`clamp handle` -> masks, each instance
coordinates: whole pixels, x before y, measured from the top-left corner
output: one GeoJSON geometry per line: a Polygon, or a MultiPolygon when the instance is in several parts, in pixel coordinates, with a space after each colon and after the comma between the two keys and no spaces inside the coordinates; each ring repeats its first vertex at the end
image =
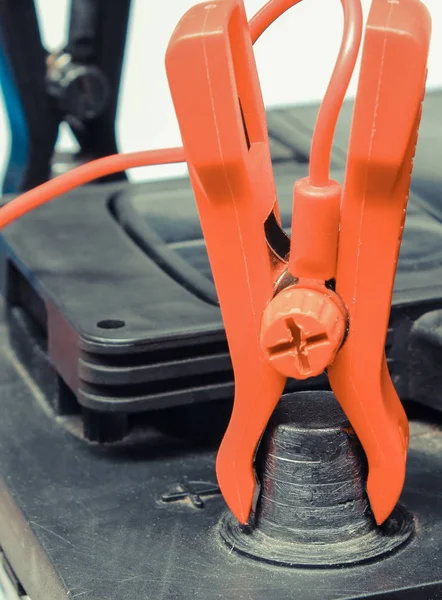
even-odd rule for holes
{"type": "Polygon", "coordinates": [[[226,502],[240,521],[247,522],[252,506],[256,485],[253,463],[256,446],[283,391],[286,378],[272,368],[262,349],[260,341],[262,314],[273,293],[275,264],[270,257],[264,229],[265,222],[276,210],[276,195],[269,148],[265,112],[252,47],[250,33],[242,0],[217,0],[197,5],[190,9],[175,29],[167,50],[166,65],[171,93],[180,127],[183,144],[220,304],[234,370],[235,384],[235,400],[231,420],[217,457],[217,475],[226,502]]]}
{"type": "Polygon", "coordinates": [[[425,84],[427,60],[431,29],[431,19],[425,6],[418,0],[373,0],[368,19],[358,89],[355,103],[342,205],[337,267],[336,290],[345,303],[349,317],[349,331],[345,343],[328,371],[330,384],[363,446],[368,460],[369,470],[367,489],[374,516],[379,524],[388,517],[399,499],[404,482],[408,439],[408,421],[390,377],[384,351],[397,264],[406,212],[413,158],[415,150],[425,84]]]}

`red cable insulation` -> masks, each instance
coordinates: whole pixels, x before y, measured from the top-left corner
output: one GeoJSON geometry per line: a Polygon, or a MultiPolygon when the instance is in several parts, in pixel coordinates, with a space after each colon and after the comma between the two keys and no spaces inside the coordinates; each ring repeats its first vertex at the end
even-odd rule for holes
{"type": "Polygon", "coordinates": [[[322,102],[318,114],[312,138],[309,167],[309,177],[311,185],[321,187],[328,185],[329,179],[331,156],[334,135],[339,115],[358,55],[362,34],[363,17],[361,5],[359,0],[341,0],[344,14],[344,23],[342,40],[335,66],[322,102]]]}
{"type": "MultiPolygon", "coordinates": [[[[310,178],[313,185],[323,186],[328,184],[330,159],[333,136],[338,116],[359,50],[359,44],[362,32],[362,12],[359,0],[341,0],[344,11],[344,32],[339,54],[329,85],[319,112],[313,136],[310,163],[310,178]]],[[[180,147],[112,155],[92,161],[57,177],[19,196],[0,208],[0,230],[27,213],[57,197],[94,180],[121,171],[138,167],[185,162],[184,150],[180,147]]],[[[282,14],[301,0],[270,0],[250,21],[251,38],[254,43],[267,28],[282,14]]]]}
{"type": "Polygon", "coordinates": [[[27,213],[51,200],[80,186],[102,177],[131,168],[146,166],[185,162],[184,149],[179,147],[112,155],[89,162],[36,187],[11,201],[0,209],[0,228],[4,227],[27,213]]]}
{"type": "MultiPolygon", "coordinates": [[[[309,177],[311,185],[318,187],[328,186],[333,138],[338,118],[355,65],[359,51],[362,34],[362,8],[359,0],[341,0],[344,16],[344,23],[342,40],[335,66],[328,86],[319,110],[312,138],[309,166],[309,177]]],[[[291,7],[297,4],[302,0],[269,0],[252,18],[249,23],[253,45],[266,29],[278,18],[291,7]]]]}
{"type": "Polygon", "coordinates": [[[272,23],[289,9],[302,1],[303,0],[270,0],[253,16],[249,22],[249,26],[252,43],[254,44],[264,32],[272,23]]]}

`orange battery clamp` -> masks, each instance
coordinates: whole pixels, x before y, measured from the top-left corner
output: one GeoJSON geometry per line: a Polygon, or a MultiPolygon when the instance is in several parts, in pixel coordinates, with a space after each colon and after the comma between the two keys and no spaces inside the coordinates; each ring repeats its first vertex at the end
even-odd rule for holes
{"type": "Polygon", "coordinates": [[[362,27],[360,0],[341,0],[344,11],[343,38],[336,65],[317,118],[312,144],[308,177],[295,183],[291,241],[281,229],[267,134],[265,112],[251,45],[276,18],[300,0],[270,0],[248,24],[242,0],[216,0],[195,6],[180,20],[167,50],[166,66],[184,147],[109,156],[83,165],[19,196],[0,209],[0,229],[52,199],[98,177],[138,166],[187,161],[217,290],[234,369],[235,395],[233,413],[217,457],[217,473],[221,489],[230,508],[242,524],[250,521],[258,488],[253,468],[255,452],[269,418],[284,389],[287,377],[304,379],[328,370],[330,384],[365,449],[369,467],[367,490],[376,521],[381,524],[393,510],[403,487],[408,440],[408,422],[388,373],[384,350],[396,266],[401,240],[425,82],[431,25],[429,13],[419,0],[373,0],[367,25],[342,198],[339,184],[329,179],[330,154],[335,124],[357,56],[362,27]]]}
{"type": "Polygon", "coordinates": [[[344,35],[336,66],[320,111],[313,139],[309,176],[295,184],[291,242],[281,229],[268,142],[265,112],[251,44],[269,23],[297,1],[269,2],[248,26],[242,0],[214,0],[191,8],[178,24],[167,49],[166,68],[229,344],[235,377],[235,398],[231,420],[217,457],[217,474],[222,492],[234,515],[243,523],[249,523],[258,489],[253,467],[255,451],[271,414],[282,395],[287,377],[308,378],[328,369],[330,384],[365,449],[369,467],[367,490],[376,521],[381,524],[393,510],[403,487],[408,439],[408,422],[389,375],[384,350],[393,286],[404,221],[424,87],[431,26],[428,12],[419,0],[373,0],[367,24],[342,198],[339,184],[329,180],[330,149],[336,120],[357,56],[361,26],[360,2],[344,0],[344,35]]]}

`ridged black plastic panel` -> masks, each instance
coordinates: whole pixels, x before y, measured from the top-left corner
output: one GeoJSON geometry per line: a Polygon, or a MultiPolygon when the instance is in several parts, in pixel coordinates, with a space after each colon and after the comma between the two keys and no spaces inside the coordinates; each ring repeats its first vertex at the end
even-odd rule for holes
{"type": "MultiPolygon", "coordinates": [[[[58,414],[83,413],[86,436],[99,440],[121,438],[129,429],[127,415],[181,405],[232,399],[233,379],[226,341],[191,187],[187,178],[136,185],[120,183],[85,187],[56,200],[5,229],[1,243],[1,264],[11,343],[20,360],[58,414]],[[108,412],[106,432],[100,432],[99,415],[108,412]]],[[[413,181],[417,191],[412,192],[395,289],[391,325],[387,350],[396,385],[403,397],[407,397],[407,334],[414,320],[424,313],[440,306],[442,294],[442,210],[439,199],[438,171],[434,169],[432,179],[428,176],[427,162],[423,161],[426,175],[425,185],[418,157],[413,181]]],[[[284,227],[289,228],[293,182],[307,172],[308,144],[301,141],[309,134],[316,108],[279,109],[268,113],[278,195],[284,227]]],[[[428,144],[438,153],[428,123],[442,98],[437,92],[426,99],[418,156],[425,155],[428,144]]],[[[351,106],[347,105],[338,131],[333,176],[343,180],[342,155],[351,106]]],[[[290,390],[301,387],[293,381],[290,390]]],[[[323,379],[311,385],[325,385],[323,379]]]]}

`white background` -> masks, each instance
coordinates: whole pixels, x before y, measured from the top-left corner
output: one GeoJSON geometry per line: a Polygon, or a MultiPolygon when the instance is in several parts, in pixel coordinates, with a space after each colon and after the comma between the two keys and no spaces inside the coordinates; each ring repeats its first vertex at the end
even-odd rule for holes
{"type": "MultiPolygon", "coordinates": [[[[120,95],[117,129],[120,151],[131,151],[180,145],[180,136],[169,93],[164,66],[164,54],[171,34],[179,19],[196,0],[132,0],[132,4],[120,95]]],[[[342,11],[339,0],[306,0],[290,10],[273,25],[256,44],[255,53],[265,102],[267,106],[307,103],[321,99],[334,64],[341,37],[342,11]]],[[[64,44],[68,12],[69,0],[35,0],[44,41],[49,49],[58,49],[64,44]]],[[[442,87],[442,0],[424,0],[433,18],[433,30],[429,64],[428,88],[442,87]]],[[[156,178],[184,172],[183,164],[167,167],[139,169],[131,171],[132,180],[156,178]]],[[[9,151],[9,132],[2,101],[0,103],[0,169],[2,173],[9,151]]],[[[245,0],[246,9],[250,17],[263,5],[265,0],[245,0]]],[[[73,146],[67,128],[63,128],[58,143],[65,148],[73,146]]],[[[354,95],[357,79],[354,75],[349,91],[349,96],[354,95]]],[[[362,0],[365,19],[371,0],[362,0]]]]}

